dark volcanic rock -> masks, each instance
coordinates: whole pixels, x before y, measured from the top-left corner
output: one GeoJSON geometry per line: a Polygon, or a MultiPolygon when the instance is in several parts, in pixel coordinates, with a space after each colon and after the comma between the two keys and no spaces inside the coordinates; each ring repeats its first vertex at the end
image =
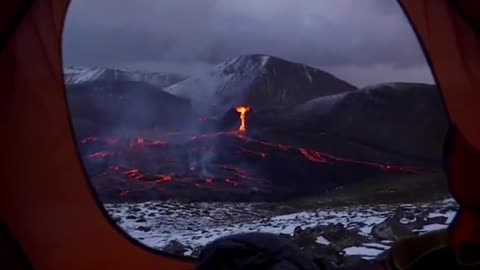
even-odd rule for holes
{"type": "MultiPolygon", "coordinates": [[[[393,173],[410,174],[410,170],[392,166],[387,168],[381,165],[339,159],[311,150],[261,141],[234,133],[219,133],[195,137],[182,144],[168,143],[157,145],[152,140],[142,139],[141,143],[127,140],[121,141],[113,147],[106,144],[102,147],[112,147],[110,155],[99,161],[90,157],[96,153],[86,155],[85,160],[87,168],[102,162],[102,166],[97,170],[89,169],[90,173],[97,171],[97,175],[91,175],[93,183],[104,202],[161,200],[174,199],[193,201],[261,201],[270,200],[275,201],[309,195],[319,195],[337,187],[357,182],[370,177],[379,177],[393,173]],[[322,181],[312,181],[312,179],[322,179],[322,181]]],[[[102,149],[100,142],[96,140],[97,148],[102,149]]]]}
{"type": "Polygon", "coordinates": [[[137,227],[137,230],[145,232],[147,232],[151,231],[151,227],[145,226],[141,226],[137,227]]]}
{"type": "Polygon", "coordinates": [[[196,258],[200,256],[198,255],[200,255],[203,248],[204,247],[198,247],[194,249],[193,250],[191,256],[196,258]]]}
{"type": "Polygon", "coordinates": [[[314,262],[318,265],[325,267],[327,269],[336,269],[343,266],[345,259],[342,253],[341,253],[333,247],[319,244],[314,244],[311,249],[303,250],[306,251],[309,256],[313,258],[314,262]]]}
{"type": "Polygon", "coordinates": [[[410,220],[414,220],[415,218],[415,214],[409,209],[401,207],[397,208],[392,218],[401,221],[399,220],[405,219],[410,220]]]}
{"type": "Polygon", "coordinates": [[[162,250],[165,252],[169,254],[181,256],[183,256],[187,250],[187,249],[183,244],[178,241],[174,240],[171,240],[162,250]]]}
{"type": "Polygon", "coordinates": [[[358,232],[354,231],[347,230],[343,225],[339,223],[340,224],[330,224],[326,226],[318,226],[314,228],[309,228],[303,229],[300,227],[295,228],[293,238],[301,247],[311,250],[317,249],[321,246],[325,246],[318,243],[316,241],[319,236],[322,236],[331,243],[329,246],[334,249],[340,252],[347,247],[360,245],[369,241],[368,237],[361,236],[358,232]]]}
{"type": "Polygon", "coordinates": [[[145,218],[142,217],[136,220],[136,222],[138,222],[143,223],[147,221],[145,218]]]}
{"type": "Polygon", "coordinates": [[[334,225],[332,224],[322,227],[317,227],[316,230],[326,239],[332,243],[338,250],[342,250],[347,247],[360,245],[369,241],[369,239],[364,236],[360,235],[358,231],[348,230],[340,223],[334,225]]]}
{"type": "Polygon", "coordinates": [[[410,237],[415,235],[408,226],[401,223],[397,220],[392,218],[388,218],[383,222],[374,226],[372,229],[372,234],[376,239],[381,240],[387,240],[396,241],[401,239],[410,237]]]}
{"type": "Polygon", "coordinates": [[[429,224],[429,222],[422,216],[417,216],[415,220],[412,222],[407,224],[408,228],[412,229],[410,230],[415,230],[422,229],[424,226],[429,224]]]}

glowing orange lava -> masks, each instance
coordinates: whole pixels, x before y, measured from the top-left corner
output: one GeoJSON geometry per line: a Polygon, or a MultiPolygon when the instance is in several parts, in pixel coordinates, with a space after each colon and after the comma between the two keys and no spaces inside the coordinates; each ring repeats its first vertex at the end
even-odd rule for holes
{"type": "Polygon", "coordinates": [[[250,111],[250,107],[246,106],[239,106],[241,107],[237,107],[236,110],[240,115],[241,124],[238,130],[239,131],[243,133],[246,132],[247,129],[246,124],[246,114],[250,111]]]}

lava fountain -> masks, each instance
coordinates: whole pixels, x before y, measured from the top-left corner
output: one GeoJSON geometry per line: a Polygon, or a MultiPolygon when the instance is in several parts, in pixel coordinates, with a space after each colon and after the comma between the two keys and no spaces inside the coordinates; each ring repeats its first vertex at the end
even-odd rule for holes
{"type": "Polygon", "coordinates": [[[238,131],[242,133],[244,133],[247,131],[246,122],[246,115],[249,111],[250,113],[250,107],[246,106],[240,106],[236,108],[236,110],[240,115],[240,119],[241,123],[239,128],[238,131]]]}

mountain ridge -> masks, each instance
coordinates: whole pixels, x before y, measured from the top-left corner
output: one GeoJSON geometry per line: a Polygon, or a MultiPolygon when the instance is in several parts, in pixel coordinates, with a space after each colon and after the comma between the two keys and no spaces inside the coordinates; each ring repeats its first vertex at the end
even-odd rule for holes
{"type": "Polygon", "coordinates": [[[186,79],[186,77],[172,73],[150,72],[135,70],[130,70],[117,68],[97,67],[71,66],[64,68],[64,80],[67,85],[71,85],[97,81],[129,81],[144,82],[157,87],[164,88],[186,79]]]}
{"type": "Polygon", "coordinates": [[[235,57],[227,60],[198,76],[192,77],[165,88],[167,92],[190,99],[201,110],[208,110],[210,105],[220,111],[225,111],[234,106],[247,105],[257,108],[289,106],[300,104],[312,98],[350,91],[358,88],[338,78],[327,72],[301,64],[292,62],[268,55],[253,54],[235,57]]]}

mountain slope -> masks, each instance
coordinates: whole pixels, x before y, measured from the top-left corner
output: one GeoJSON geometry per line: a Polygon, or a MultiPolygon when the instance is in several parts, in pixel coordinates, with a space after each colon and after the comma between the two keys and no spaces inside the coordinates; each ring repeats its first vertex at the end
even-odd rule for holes
{"type": "Polygon", "coordinates": [[[249,105],[256,109],[270,108],[296,105],[314,98],[350,91],[357,88],[325,72],[302,64],[289,62],[278,58],[262,55],[247,55],[231,59],[216,66],[202,75],[182,81],[165,89],[167,92],[191,99],[198,109],[207,111],[213,107],[223,112],[234,106],[243,105],[249,105]]]}
{"type": "Polygon", "coordinates": [[[318,98],[297,106],[291,110],[276,111],[262,115],[252,115],[251,127],[255,126],[259,128],[269,127],[268,136],[299,142],[312,146],[318,146],[326,152],[348,157],[377,161],[388,161],[417,164],[433,163],[440,164],[443,153],[443,143],[448,125],[447,115],[437,88],[433,85],[413,83],[392,83],[372,86],[348,93],[318,98]]]}
{"type": "Polygon", "coordinates": [[[136,82],[144,82],[154,86],[164,88],[181,81],[186,78],[179,75],[173,74],[160,73],[150,72],[130,71],[119,69],[114,69],[98,67],[93,68],[87,67],[69,67],[64,69],[64,77],[66,85],[93,82],[125,81],[136,82]]]}
{"type": "Polygon", "coordinates": [[[184,124],[193,114],[190,102],[187,100],[170,94],[165,92],[161,89],[144,82],[130,81],[91,81],[87,82],[67,85],[67,94],[69,105],[76,131],[78,136],[88,136],[102,134],[114,134],[123,130],[166,129],[169,130],[182,128],[184,124]]]}

